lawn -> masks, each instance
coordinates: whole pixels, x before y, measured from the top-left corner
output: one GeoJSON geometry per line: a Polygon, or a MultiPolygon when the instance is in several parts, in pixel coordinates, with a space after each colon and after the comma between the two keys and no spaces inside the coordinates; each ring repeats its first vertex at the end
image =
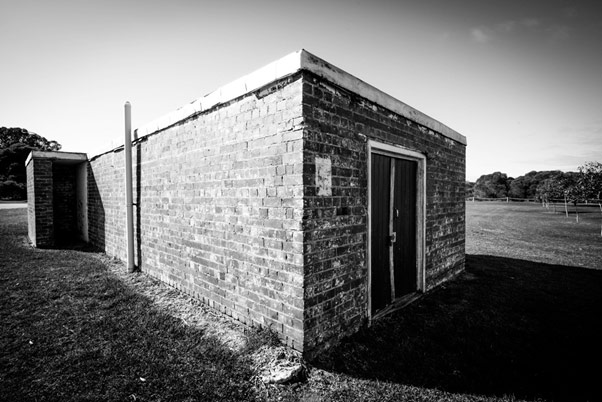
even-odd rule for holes
{"type": "Polygon", "coordinates": [[[467,239],[466,250],[467,254],[491,255],[554,264],[602,269],[602,238],[599,233],[602,219],[598,205],[579,206],[579,223],[576,222],[574,209],[569,208],[569,217],[565,216],[563,205],[556,205],[556,214],[553,207],[546,209],[539,204],[529,203],[467,202],[467,239]]]}
{"type": "Polygon", "coordinates": [[[602,267],[602,239],[599,234],[599,215],[582,214],[581,223],[530,204],[467,203],[467,271],[402,310],[375,322],[311,363],[307,381],[293,385],[253,388],[252,355],[260,346],[274,342],[270,333],[246,330],[195,301],[143,275],[127,275],[122,264],[87,250],[35,250],[26,245],[26,210],[0,210],[0,400],[96,400],[179,401],[183,400],[384,401],[511,401],[518,400],[591,401],[600,399],[598,369],[602,356],[600,343],[602,308],[602,270],[592,269],[602,267]]]}
{"type": "Polygon", "coordinates": [[[254,332],[245,333],[242,327],[211,312],[195,301],[144,275],[126,275],[123,264],[111,260],[99,253],[71,250],[34,250],[26,244],[26,209],[0,210],[0,401],[81,401],[128,400],[132,401],[255,400],[255,394],[249,381],[252,374],[249,356],[256,348],[271,340],[270,335],[254,332]]]}

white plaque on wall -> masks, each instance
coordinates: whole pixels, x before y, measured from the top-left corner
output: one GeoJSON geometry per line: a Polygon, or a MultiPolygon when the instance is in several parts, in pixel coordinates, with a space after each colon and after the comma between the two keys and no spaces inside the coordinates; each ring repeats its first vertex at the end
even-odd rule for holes
{"type": "Polygon", "coordinates": [[[315,159],[316,174],[316,178],[317,196],[332,196],[332,176],[331,159],[328,157],[325,158],[317,157],[315,159]]]}

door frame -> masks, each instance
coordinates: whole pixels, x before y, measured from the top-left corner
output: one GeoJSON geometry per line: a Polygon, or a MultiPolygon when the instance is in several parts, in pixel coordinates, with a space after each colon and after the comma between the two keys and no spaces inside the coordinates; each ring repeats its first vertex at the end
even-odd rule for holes
{"type": "Polygon", "coordinates": [[[368,192],[367,223],[367,263],[368,271],[367,292],[368,296],[367,311],[368,321],[372,322],[372,298],[371,291],[372,287],[371,246],[371,231],[372,181],[371,177],[372,169],[372,154],[375,153],[395,158],[409,160],[417,162],[416,183],[416,283],[417,292],[424,292],[425,288],[425,256],[426,206],[426,156],[419,152],[396,145],[392,145],[379,142],[369,139],[367,144],[368,158],[367,180],[368,192]]]}

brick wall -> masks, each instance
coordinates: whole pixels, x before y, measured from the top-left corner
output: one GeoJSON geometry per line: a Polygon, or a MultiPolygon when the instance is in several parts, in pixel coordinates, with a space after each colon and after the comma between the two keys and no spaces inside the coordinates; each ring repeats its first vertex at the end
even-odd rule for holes
{"type": "Polygon", "coordinates": [[[28,236],[33,245],[40,248],[54,246],[54,240],[53,194],[53,181],[52,162],[48,160],[31,159],[26,167],[27,181],[28,213],[28,236]]]}
{"type": "Polygon", "coordinates": [[[36,236],[35,213],[35,184],[34,165],[31,160],[26,166],[26,178],[27,194],[28,232],[28,237],[34,246],[36,245],[36,236]]]}
{"type": "MultiPolygon", "coordinates": [[[[427,291],[464,268],[464,204],[465,146],[318,77],[307,70],[281,79],[261,89],[192,116],[168,128],[137,140],[133,146],[136,258],[140,269],[202,300],[209,305],[249,325],[268,326],[279,333],[287,344],[312,354],[364,326],[368,314],[367,269],[367,141],[371,139],[417,151],[426,156],[425,282],[427,291]]],[[[89,241],[103,248],[110,255],[125,259],[124,156],[121,150],[92,158],[88,172],[89,241]]]]}
{"type": "Polygon", "coordinates": [[[326,81],[306,71],[303,87],[304,138],[305,142],[304,164],[305,206],[303,227],[305,231],[305,316],[306,350],[313,351],[356,331],[366,320],[368,312],[367,275],[367,140],[371,139],[417,151],[427,156],[426,186],[426,291],[463,269],[464,265],[464,217],[465,146],[326,81]],[[332,186],[330,195],[316,195],[316,159],[331,159],[332,186]]]}
{"type": "Polygon", "coordinates": [[[118,257],[125,260],[126,256],[126,236],[125,227],[126,223],[125,210],[125,187],[123,150],[116,152],[111,152],[92,159],[88,166],[88,230],[89,242],[104,250],[108,255],[118,257]]]}
{"type": "MultiPolygon", "coordinates": [[[[139,205],[135,213],[138,262],[141,270],[203,300],[211,306],[247,324],[267,326],[280,333],[286,343],[298,349],[303,347],[303,234],[301,224],[303,209],[303,138],[301,92],[301,74],[296,74],[249,94],[201,113],[162,131],[142,138],[133,146],[134,198],[139,205]]],[[[91,160],[88,176],[89,236],[92,243],[104,248],[109,255],[125,258],[124,160],[123,151],[101,155],[91,160]]]]}

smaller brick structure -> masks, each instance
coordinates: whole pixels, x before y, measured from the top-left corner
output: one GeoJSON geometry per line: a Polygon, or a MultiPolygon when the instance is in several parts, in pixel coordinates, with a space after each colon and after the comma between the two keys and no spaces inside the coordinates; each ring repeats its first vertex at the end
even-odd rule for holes
{"type": "Polygon", "coordinates": [[[36,247],[44,248],[58,246],[78,240],[88,241],[87,228],[87,155],[82,153],[32,151],[26,161],[28,209],[28,236],[32,244],[36,247]]]}

